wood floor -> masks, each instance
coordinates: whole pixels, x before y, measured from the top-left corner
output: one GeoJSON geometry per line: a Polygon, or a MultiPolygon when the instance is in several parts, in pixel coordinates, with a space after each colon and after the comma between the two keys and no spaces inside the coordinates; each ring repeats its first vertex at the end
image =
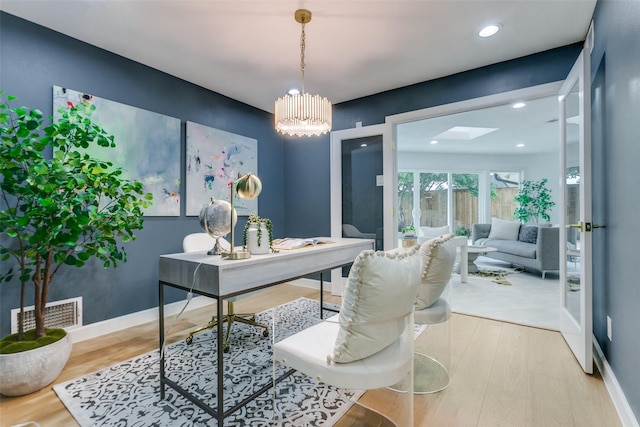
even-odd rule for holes
{"type": "MultiPolygon", "coordinates": [[[[414,400],[415,426],[492,426],[577,426],[621,426],[620,422],[602,379],[598,373],[590,376],[583,373],[559,333],[474,317],[454,314],[450,320],[451,344],[451,357],[450,361],[451,383],[443,392],[427,395],[416,395],[414,400]]],[[[74,344],[71,358],[56,383],[66,381],[158,348],[157,321],[74,344]]],[[[78,426],[50,386],[42,390],[27,396],[12,398],[1,397],[0,406],[0,426],[7,427],[36,420],[41,426],[78,426]]],[[[285,284],[268,289],[261,293],[236,303],[236,312],[260,311],[299,297],[318,298],[318,291],[285,284]]],[[[213,311],[210,307],[185,312],[172,328],[168,342],[184,339],[193,326],[208,322],[213,311]]],[[[363,419],[343,421],[341,425],[372,425],[363,419]]],[[[375,402],[376,396],[369,396],[374,405],[394,405],[387,397],[375,402]]],[[[326,296],[327,302],[339,302],[337,297],[326,296]]],[[[428,330],[419,340],[429,340],[428,330]]]]}

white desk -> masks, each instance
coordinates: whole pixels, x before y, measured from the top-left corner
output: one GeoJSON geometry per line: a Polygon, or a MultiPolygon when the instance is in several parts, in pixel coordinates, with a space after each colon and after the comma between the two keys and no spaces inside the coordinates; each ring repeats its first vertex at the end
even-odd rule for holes
{"type": "MultiPolygon", "coordinates": [[[[252,255],[250,259],[230,260],[200,252],[170,254],[159,256],[159,324],[160,346],[164,343],[164,287],[168,286],[211,297],[217,299],[217,318],[223,318],[223,300],[233,296],[272,286],[302,277],[351,264],[362,250],[373,249],[374,241],[367,239],[354,239],[332,238],[334,242],[266,255],[252,255]]],[[[165,376],[164,354],[160,360],[160,381],[161,399],[165,399],[165,385],[168,385],[218,420],[218,426],[223,426],[224,418],[244,405],[262,390],[231,408],[224,410],[224,375],[217,375],[217,407],[213,408],[165,376]]],[[[223,372],[223,345],[217,345],[217,371],[223,372]]],[[[223,322],[217,322],[217,343],[223,343],[223,322]]],[[[322,303],[322,275],[321,277],[321,305],[322,303]]],[[[265,389],[272,386],[268,384],[265,389]]]]}

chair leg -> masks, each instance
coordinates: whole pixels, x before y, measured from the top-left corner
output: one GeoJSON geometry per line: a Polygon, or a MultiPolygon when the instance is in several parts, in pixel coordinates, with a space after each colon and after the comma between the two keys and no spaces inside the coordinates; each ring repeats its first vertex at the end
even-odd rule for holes
{"type": "MultiPolygon", "coordinates": [[[[193,337],[197,334],[213,328],[217,326],[218,322],[217,323],[217,318],[214,316],[207,324],[199,327],[190,332],[189,336],[188,336],[185,340],[187,344],[191,344],[193,340],[193,337]]],[[[226,315],[224,316],[223,317],[223,323],[227,321],[228,321],[228,316],[226,315]]]]}
{"type": "MultiPolygon", "coordinates": [[[[269,328],[268,326],[255,321],[255,313],[243,314],[236,314],[234,310],[234,304],[232,301],[228,301],[228,307],[227,314],[223,316],[222,322],[227,323],[227,327],[224,339],[224,351],[228,353],[230,346],[230,335],[233,323],[237,321],[248,325],[263,328],[263,336],[266,337],[269,335],[269,328]]],[[[187,344],[192,344],[194,335],[213,328],[217,326],[218,322],[214,315],[208,324],[197,328],[190,332],[189,336],[185,340],[187,344]]]]}
{"type": "MultiPolygon", "coordinates": [[[[268,336],[269,332],[268,326],[255,321],[255,313],[243,314],[239,314],[235,313],[234,306],[234,302],[228,301],[228,316],[230,317],[229,324],[229,331],[233,322],[238,322],[246,324],[252,326],[263,328],[263,336],[268,336]]],[[[227,337],[226,348],[228,349],[228,339],[227,337]]]]}

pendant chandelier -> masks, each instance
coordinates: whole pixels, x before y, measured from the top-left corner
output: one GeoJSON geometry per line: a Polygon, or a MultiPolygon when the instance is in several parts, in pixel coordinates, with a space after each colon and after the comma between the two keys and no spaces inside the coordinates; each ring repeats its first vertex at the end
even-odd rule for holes
{"type": "Polygon", "coordinates": [[[287,95],[276,100],[275,105],[275,129],[280,133],[291,136],[309,136],[325,134],[331,130],[332,124],[332,108],[331,103],[328,99],[317,94],[313,95],[305,93],[304,84],[305,60],[305,26],[311,19],[312,13],[305,9],[300,9],[295,12],[295,20],[302,25],[301,40],[301,58],[300,65],[302,81],[302,89],[300,93],[287,95]]]}

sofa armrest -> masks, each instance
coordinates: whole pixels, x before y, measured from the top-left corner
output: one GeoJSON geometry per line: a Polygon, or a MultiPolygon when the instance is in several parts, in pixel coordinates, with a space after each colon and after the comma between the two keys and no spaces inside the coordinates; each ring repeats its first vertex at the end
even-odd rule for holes
{"type": "Polygon", "coordinates": [[[541,271],[559,270],[559,227],[538,227],[538,232],[536,246],[536,255],[541,271]]]}
{"type": "Polygon", "coordinates": [[[473,245],[479,239],[488,237],[490,233],[491,228],[491,224],[473,224],[471,232],[471,240],[473,245]]]}

